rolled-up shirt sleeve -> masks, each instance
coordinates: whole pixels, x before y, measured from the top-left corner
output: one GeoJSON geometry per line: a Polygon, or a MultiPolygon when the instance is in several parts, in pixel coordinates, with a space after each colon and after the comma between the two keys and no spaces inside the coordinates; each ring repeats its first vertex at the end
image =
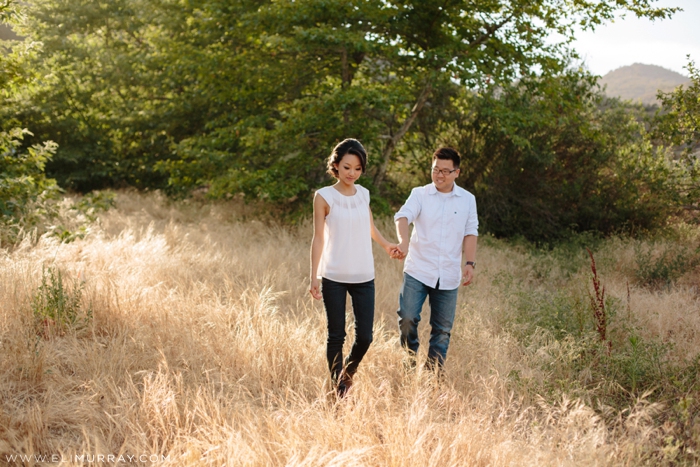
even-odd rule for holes
{"type": "Polygon", "coordinates": [[[411,193],[405,203],[395,215],[393,220],[398,221],[401,217],[406,218],[409,224],[413,223],[416,218],[420,214],[422,205],[421,200],[424,187],[419,187],[412,189],[411,193]]]}
{"type": "Polygon", "coordinates": [[[465,226],[464,236],[473,235],[478,237],[478,221],[476,201],[474,196],[470,196],[469,203],[469,214],[465,226]]]}

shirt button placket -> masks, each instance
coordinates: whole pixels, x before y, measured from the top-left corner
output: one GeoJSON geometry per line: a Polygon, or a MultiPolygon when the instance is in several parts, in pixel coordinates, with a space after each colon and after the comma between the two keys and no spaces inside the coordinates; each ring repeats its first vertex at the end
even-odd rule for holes
{"type": "Polygon", "coordinates": [[[443,269],[444,259],[443,257],[445,249],[445,238],[446,234],[445,221],[445,210],[447,203],[447,199],[443,197],[441,200],[441,208],[440,222],[441,230],[439,250],[438,275],[438,282],[443,276],[443,269]]]}

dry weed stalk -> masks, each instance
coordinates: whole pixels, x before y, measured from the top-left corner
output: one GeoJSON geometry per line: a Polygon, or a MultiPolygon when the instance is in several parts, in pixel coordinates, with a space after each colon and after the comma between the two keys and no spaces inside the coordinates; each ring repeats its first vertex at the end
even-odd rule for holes
{"type": "Polygon", "coordinates": [[[605,299],[605,287],[601,284],[594,257],[590,249],[586,248],[591,260],[590,266],[592,273],[593,294],[589,293],[595,326],[601,341],[607,344],[609,353],[611,344],[607,339],[607,330],[608,320],[605,299]]]}

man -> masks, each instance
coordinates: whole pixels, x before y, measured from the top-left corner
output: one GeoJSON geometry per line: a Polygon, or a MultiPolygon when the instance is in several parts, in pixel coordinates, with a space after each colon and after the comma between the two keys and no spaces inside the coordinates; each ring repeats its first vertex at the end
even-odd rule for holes
{"type": "Polygon", "coordinates": [[[414,188],[406,202],[396,214],[395,219],[400,252],[407,255],[404,266],[404,280],[399,296],[398,319],[401,345],[408,350],[413,367],[419,346],[418,329],[422,307],[425,299],[429,299],[431,332],[426,367],[430,370],[444,365],[454,319],[459,285],[468,286],[474,278],[478,225],[475,197],[454,183],[460,172],[460,155],[455,149],[443,147],[434,152],[432,164],[432,183],[425,186],[414,188]],[[414,223],[414,229],[409,241],[409,223],[414,223]]]}

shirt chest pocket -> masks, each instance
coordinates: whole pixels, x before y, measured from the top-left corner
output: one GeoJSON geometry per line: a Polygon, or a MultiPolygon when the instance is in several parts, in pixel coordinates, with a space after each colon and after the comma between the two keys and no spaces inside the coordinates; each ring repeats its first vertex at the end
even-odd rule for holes
{"type": "Polygon", "coordinates": [[[461,235],[466,229],[466,224],[468,219],[469,213],[469,209],[466,205],[456,202],[452,204],[447,212],[448,214],[446,217],[448,221],[448,228],[457,232],[461,235]]]}

